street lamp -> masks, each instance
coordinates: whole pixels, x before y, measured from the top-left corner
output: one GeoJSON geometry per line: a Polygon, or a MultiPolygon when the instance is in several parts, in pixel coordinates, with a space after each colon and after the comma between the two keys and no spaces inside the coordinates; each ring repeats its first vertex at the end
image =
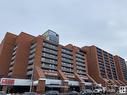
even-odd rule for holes
{"type": "Polygon", "coordinates": [[[34,62],[33,64],[33,68],[31,77],[30,81],[31,79],[30,90],[29,92],[32,92],[33,84],[34,86],[33,80],[34,82],[33,78],[34,80],[34,69],[35,71],[34,62]]]}

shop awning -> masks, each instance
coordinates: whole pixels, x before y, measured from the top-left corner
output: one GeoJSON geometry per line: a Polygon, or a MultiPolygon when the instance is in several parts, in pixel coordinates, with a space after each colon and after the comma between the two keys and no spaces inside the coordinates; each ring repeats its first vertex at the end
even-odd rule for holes
{"type": "Polygon", "coordinates": [[[68,86],[55,85],[46,85],[46,87],[53,88],[64,88],[68,86]]]}

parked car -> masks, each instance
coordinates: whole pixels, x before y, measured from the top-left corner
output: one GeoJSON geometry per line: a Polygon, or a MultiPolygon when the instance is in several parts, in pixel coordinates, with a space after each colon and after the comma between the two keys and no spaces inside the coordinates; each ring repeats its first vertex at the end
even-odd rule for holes
{"type": "Polygon", "coordinates": [[[93,95],[93,91],[89,89],[85,89],[85,90],[80,92],[80,95],[93,95]]]}
{"type": "Polygon", "coordinates": [[[44,94],[45,95],[59,95],[59,92],[57,91],[49,91],[44,94]]]}
{"type": "Polygon", "coordinates": [[[103,92],[103,90],[101,86],[96,86],[94,90],[93,91],[94,94],[100,94],[101,95],[103,92]]]}
{"type": "Polygon", "coordinates": [[[5,95],[7,94],[2,91],[0,91],[0,95],[5,95]]]}
{"type": "Polygon", "coordinates": [[[69,95],[78,95],[80,94],[76,91],[72,91],[67,94],[69,95]]]}
{"type": "Polygon", "coordinates": [[[97,94],[101,95],[103,93],[100,89],[96,89],[92,92],[95,94],[97,94]]]}
{"type": "Polygon", "coordinates": [[[122,94],[127,93],[127,86],[120,86],[118,90],[119,93],[122,94]]]}

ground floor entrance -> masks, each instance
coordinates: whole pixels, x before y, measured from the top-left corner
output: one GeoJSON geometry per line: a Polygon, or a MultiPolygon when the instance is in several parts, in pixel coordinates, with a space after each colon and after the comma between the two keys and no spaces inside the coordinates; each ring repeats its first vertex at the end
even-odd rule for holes
{"type": "Polygon", "coordinates": [[[69,91],[75,91],[80,92],[80,87],[78,86],[69,86],[69,91]]]}
{"type": "Polygon", "coordinates": [[[11,86],[10,92],[18,93],[29,92],[30,91],[30,87],[28,86],[13,86],[12,88],[11,86]]]}
{"type": "Polygon", "coordinates": [[[60,88],[56,87],[45,87],[45,92],[52,91],[56,91],[60,92],[60,88]]]}
{"type": "Polygon", "coordinates": [[[5,89],[3,90],[7,93],[20,93],[29,92],[30,90],[30,86],[3,86],[2,85],[1,90],[5,89]]]}
{"type": "Polygon", "coordinates": [[[2,86],[0,84],[0,91],[2,91],[2,86]]]}

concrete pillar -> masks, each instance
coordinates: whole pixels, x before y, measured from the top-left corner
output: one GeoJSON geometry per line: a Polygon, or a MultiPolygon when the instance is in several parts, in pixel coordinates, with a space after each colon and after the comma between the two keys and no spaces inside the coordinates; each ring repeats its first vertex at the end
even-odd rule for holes
{"type": "Polygon", "coordinates": [[[36,90],[37,93],[44,93],[45,91],[45,80],[39,80],[36,90]]]}
{"type": "Polygon", "coordinates": [[[61,88],[61,91],[65,93],[68,92],[68,87],[69,89],[68,84],[68,82],[63,82],[63,86],[65,87],[61,88]]]}
{"type": "Polygon", "coordinates": [[[3,86],[2,88],[2,92],[3,90],[6,94],[7,90],[7,86],[3,86]]]}
{"type": "Polygon", "coordinates": [[[84,83],[80,83],[80,91],[83,91],[85,88],[85,84],[84,83]]]}

